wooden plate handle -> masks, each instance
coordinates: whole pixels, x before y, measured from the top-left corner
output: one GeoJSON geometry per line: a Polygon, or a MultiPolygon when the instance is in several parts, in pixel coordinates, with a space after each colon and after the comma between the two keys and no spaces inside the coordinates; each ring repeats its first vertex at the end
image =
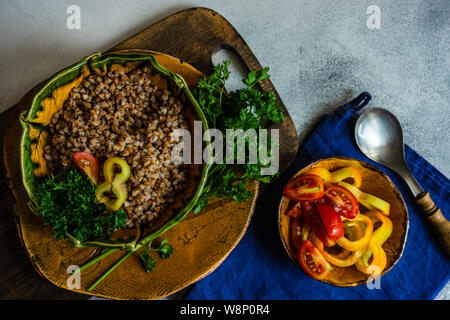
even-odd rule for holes
{"type": "Polygon", "coordinates": [[[425,192],[424,194],[417,196],[419,197],[415,200],[425,214],[432,225],[434,230],[435,235],[443,248],[446,252],[449,257],[450,255],[450,222],[446,219],[442,213],[441,209],[439,209],[431,198],[429,193],[425,192]]]}

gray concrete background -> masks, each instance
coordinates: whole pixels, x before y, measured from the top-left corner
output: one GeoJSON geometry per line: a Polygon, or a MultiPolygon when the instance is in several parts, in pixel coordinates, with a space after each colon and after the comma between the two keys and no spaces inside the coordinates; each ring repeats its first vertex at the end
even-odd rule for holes
{"type": "MultiPolygon", "coordinates": [[[[236,1],[175,1],[169,0],[101,1],[75,0],[21,1],[0,0],[0,113],[13,105],[33,86],[62,68],[93,52],[106,50],[160,19],[185,8],[201,6],[216,10],[232,23],[251,48],[263,66],[269,66],[272,80],[291,115],[301,138],[322,114],[331,111],[363,91],[369,91],[374,98],[370,106],[387,108],[397,115],[404,128],[405,142],[413,148],[446,175],[450,176],[450,104],[450,44],[450,0],[423,1],[413,0],[339,1],[264,1],[260,0],[236,1]],[[66,27],[67,7],[74,4],[81,8],[81,30],[70,30],[66,27]],[[381,10],[381,29],[369,30],[366,25],[368,5],[377,4],[381,10]]],[[[450,299],[450,285],[437,298],[450,299]]]]}

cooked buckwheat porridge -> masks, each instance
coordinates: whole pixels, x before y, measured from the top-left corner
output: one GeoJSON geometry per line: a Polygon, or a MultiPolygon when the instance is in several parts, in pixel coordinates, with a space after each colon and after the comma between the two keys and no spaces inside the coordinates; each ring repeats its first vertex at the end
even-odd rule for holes
{"type": "Polygon", "coordinates": [[[131,168],[131,175],[126,184],[128,195],[124,208],[128,215],[127,227],[133,227],[155,219],[169,204],[175,202],[175,195],[187,186],[187,166],[173,163],[171,159],[171,151],[179,141],[171,139],[171,133],[178,128],[188,129],[182,102],[169,90],[159,88],[152,83],[146,67],[133,70],[128,73],[121,71],[108,72],[105,76],[90,75],[84,79],[80,86],[72,90],[62,109],[53,115],[49,128],[51,138],[45,149],[45,157],[52,172],[72,164],[72,155],[79,151],[89,152],[98,158],[101,165],[110,157],[117,156],[125,159],[131,168]]]}

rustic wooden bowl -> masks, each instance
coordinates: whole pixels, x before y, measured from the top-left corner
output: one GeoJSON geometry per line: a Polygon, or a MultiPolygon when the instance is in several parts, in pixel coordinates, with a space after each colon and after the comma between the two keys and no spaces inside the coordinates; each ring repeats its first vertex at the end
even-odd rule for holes
{"type": "MultiPolygon", "coordinates": [[[[192,68],[183,66],[175,59],[168,59],[166,55],[165,63],[171,61],[170,70],[159,63],[156,57],[165,56],[155,52],[139,50],[124,50],[104,54],[95,53],[57,73],[44,83],[33,97],[29,110],[23,113],[24,120],[22,121],[23,131],[20,145],[21,155],[21,167],[24,186],[30,198],[30,207],[39,208],[35,193],[40,180],[35,174],[41,170],[36,163],[31,160],[31,147],[38,139],[31,135],[31,130],[40,111],[44,114],[45,119],[51,120],[51,113],[43,111],[41,104],[46,101],[58,101],[62,104],[64,100],[60,96],[68,96],[69,89],[66,94],[59,92],[72,83],[80,84],[87,70],[92,74],[102,75],[114,68],[130,71],[139,66],[147,66],[151,73],[150,78],[159,88],[168,88],[175,92],[184,103],[186,119],[192,133],[194,131],[194,120],[202,121],[203,130],[208,129],[208,124],[200,107],[192,95],[187,82],[191,83],[191,79],[186,80],[176,72],[185,70],[184,74],[190,77],[200,77],[201,73],[192,68]]],[[[68,233],[69,241],[76,247],[84,247],[117,248],[131,250],[135,250],[137,246],[137,241],[174,221],[182,220],[195,204],[203,188],[211,164],[206,163],[202,165],[193,164],[188,166],[188,187],[176,197],[176,201],[163,212],[158,219],[144,228],[134,228],[130,230],[122,230],[115,232],[108,239],[92,239],[88,241],[81,242],[68,233]]],[[[39,215],[38,210],[34,211],[39,215]]],[[[39,134],[39,143],[41,143],[39,134]]]]}
{"type": "MultiPolygon", "coordinates": [[[[229,199],[211,199],[207,208],[198,214],[190,213],[192,205],[192,193],[198,195],[206,173],[205,165],[199,165],[197,177],[180,198],[188,197],[189,202],[180,208],[171,206],[152,224],[144,226],[136,235],[133,231],[131,241],[128,233],[119,231],[106,240],[78,243],[67,241],[57,241],[53,236],[53,229],[42,223],[42,219],[37,215],[33,214],[28,205],[30,198],[21,178],[14,179],[15,213],[18,221],[17,226],[21,241],[39,274],[57,286],[81,293],[116,299],[157,299],[176,292],[209,274],[221,263],[241,239],[249,224],[255,205],[259,189],[258,182],[250,183],[249,188],[254,194],[248,202],[237,204],[229,199]],[[168,259],[157,259],[158,265],[152,273],[144,272],[138,254],[133,255],[124,262],[100,284],[92,291],[87,291],[88,287],[125,254],[125,250],[119,250],[82,272],[80,288],[69,288],[67,268],[71,265],[79,266],[87,262],[103,248],[122,248],[133,249],[137,241],[145,236],[159,237],[164,229],[164,236],[174,248],[174,254],[168,259]],[[175,219],[184,219],[175,226],[168,228],[175,219]]],[[[204,75],[190,65],[174,57],[153,51],[132,49],[113,53],[121,56],[151,54],[159,65],[181,76],[189,89],[193,89],[204,75]]],[[[19,112],[30,109],[30,99],[26,99],[10,122],[16,133],[11,144],[12,154],[19,155],[19,112]]],[[[17,163],[17,159],[6,162],[17,163]]]]}
{"type": "MultiPolygon", "coordinates": [[[[389,239],[384,243],[383,248],[386,252],[387,260],[386,267],[382,272],[381,276],[388,272],[396,263],[401,258],[406,241],[409,222],[407,208],[401,194],[384,172],[369,164],[359,160],[342,157],[337,157],[319,160],[300,170],[296,175],[302,174],[315,167],[321,167],[333,171],[343,167],[352,166],[356,167],[362,172],[362,184],[360,189],[365,192],[377,196],[390,203],[390,213],[389,217],[393,224],[393,232],[389,239]]],[[[328,278],[322,281],[329,284],[341,287],[346,287],[364,284],[369,281],[369,277],[358,270],[354,266],[344,268],[340,267],[334,267],[328,278]]],[[[292,245],[290,235],[290,222],[291,218],[285,214],[294,202],[282,196],[278,210],[279,233],[283,244],[289,256],[299,268],[296,252],[292,245]]]]}

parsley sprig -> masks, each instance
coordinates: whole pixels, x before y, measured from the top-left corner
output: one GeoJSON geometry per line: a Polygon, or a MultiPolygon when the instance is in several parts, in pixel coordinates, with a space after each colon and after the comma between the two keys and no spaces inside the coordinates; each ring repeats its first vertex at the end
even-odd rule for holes
{"type": "MultiPolygon", "coordinates": [[[[207,118],[210,128],[216,128],[225,133],[227,129],[241,129],[245,131],[249,129],[258,129],[263,128],[263,122],[266,121],[278,123],[283,121],[283,112],[273,92],[258,90],[255,85],[259,82],[269,78],[268,67],[250,72],[243,81],[246,87],[229,93],[225,92],[225,85],[230,73],[228,69],[231,61],[226,61],[216,66],[211,75],[200,80],[193,94],[207,118]]],[[[215,164],[208,174],[206,185],[202,194],[193,210],[194,213],[198,213],[207,206],[208,200],[213,197],[223,198],[227,197],[238,203],[246,201],[254,194],[246,188],[250,180],[256,180],[267,183],[271,180],[271,176],[260,175],[261,168],[267,165],[258,160],[256,164],[249,163],[248,159],[244,165],[227,165],[227,158],[220,164],[215,164]]],[[[246,136],[246,146],[247,150],[260,147],[257,141],[251,141],[246,136]]],[[[237,158],[237,152],[233,153],[237,158]]],[[[226,137],[224,133],[224,142],[226,137]]],[[[236,150],[236,141],[234,146],[236,150]]]]}
{"type": "Polygon", "coordinates": [[[113,230],[122,228],[125,224],[127,220],[127,215],[123,210],[111,212],[107,212],[105,205],[96,201],[95,192],[95,187],[89,178],[74,167],[69,167],[56,176],[52,175],[45,179],[41,184],[38,191],[39,209],[45,224],[53,226],[54,231],[54,235],[58,240],[67,238],[68,232],[80,241],[93,240],[107,235],[113,230]]]}
{"type": "Polygon", "coordinates": [[[152,248],[151,246],[152,242],[149,243],[147,247],[144,248],[141,252],[140,256],[145,272],[152,272],[156,265],[156,260],[151,256],[150,255],[150,251],[156,251],[160,253],[160,258],[164,259],[168,258],[173,252],[173,247],[169,244],[167,243],[167,239],[163,239],[160,244],[161,245],[157,248],[152,248]]]}

